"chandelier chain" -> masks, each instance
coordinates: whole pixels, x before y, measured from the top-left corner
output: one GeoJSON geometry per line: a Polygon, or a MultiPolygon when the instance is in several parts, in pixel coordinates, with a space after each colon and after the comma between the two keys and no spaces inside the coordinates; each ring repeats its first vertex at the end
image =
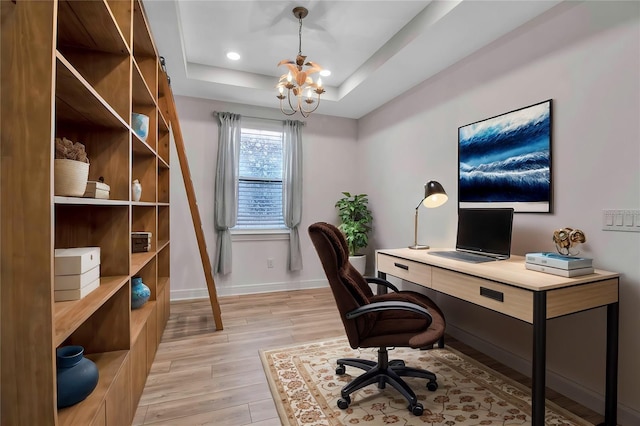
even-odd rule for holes
{"type": "Polygon", "coordinates": [[[302,28],[302,19],[300,16],[299,21],[299,50],[298,55],[300,56],[302,55],[301,50],[301,46],[302,28]]]}

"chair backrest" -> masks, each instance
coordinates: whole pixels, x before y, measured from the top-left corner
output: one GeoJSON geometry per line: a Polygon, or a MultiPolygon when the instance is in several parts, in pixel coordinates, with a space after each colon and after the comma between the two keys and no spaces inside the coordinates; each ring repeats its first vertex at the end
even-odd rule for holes
{"type": "Polygon", "coordinates": [[[317,222],[308,227],[308,232],[322,264],[336,302],[351,347],[357,348],[360,340],[360,334],[366,332],[373,322],[371,316],[377,316],[376,313],[369,314],[350,320],[345,317],[347,313],[359,307],[368,304],[373,294],[369,285],[363,277],[350,263],[347,243],[341,231],[333,225],[323,222],[317,222]]]}

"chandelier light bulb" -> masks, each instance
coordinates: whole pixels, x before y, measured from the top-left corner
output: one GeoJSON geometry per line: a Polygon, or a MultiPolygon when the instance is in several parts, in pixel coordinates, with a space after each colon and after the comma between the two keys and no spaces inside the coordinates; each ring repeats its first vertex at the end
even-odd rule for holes
{"type": "Polygon", "coordinates": [[[322,83],[321,78],[318,78],[317,83],[318,88],[321,88],[322,87],[322,83]]]}

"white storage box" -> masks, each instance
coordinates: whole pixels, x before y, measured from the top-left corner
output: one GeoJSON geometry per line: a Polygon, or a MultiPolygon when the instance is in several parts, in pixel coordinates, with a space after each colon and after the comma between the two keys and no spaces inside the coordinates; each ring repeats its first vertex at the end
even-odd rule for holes
{"type": "Polygon", "coordinates": [[[100,276],[100,267],[99,265],[82,274],[66,275],[56,275],[54,279],[54,290],[76,290],[86,286],[96,280],[99,280],[100,276]]]}
{"type": "Polygon", "coordinates": [[[83,298],[99,287],[100,283],[100,279],[98,279],[85,286],[77,289],[67,290],[54,290],[54,299],[56,302],[63,301],[77,300],[83,298]]]}
{"type": "Polygon", "coordinates": [[[82,274],[94,268],[100,264],[100,247],[79,247],[77,248],[55,249],[55,260],[54,265],[55,275],[77,275],[82,274]]]}

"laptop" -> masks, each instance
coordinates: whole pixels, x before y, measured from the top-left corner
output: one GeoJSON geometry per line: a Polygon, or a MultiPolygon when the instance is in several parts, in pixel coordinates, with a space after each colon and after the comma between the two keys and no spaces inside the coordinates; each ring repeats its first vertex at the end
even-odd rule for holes
{"type": "Polygon", "coordinates": [[[510,256],[513,218],[513,208],[459,208],[456,249],[444,251],[430,251],[429,254],[473,263],[480,263],[508,259],[510,256]]]}

